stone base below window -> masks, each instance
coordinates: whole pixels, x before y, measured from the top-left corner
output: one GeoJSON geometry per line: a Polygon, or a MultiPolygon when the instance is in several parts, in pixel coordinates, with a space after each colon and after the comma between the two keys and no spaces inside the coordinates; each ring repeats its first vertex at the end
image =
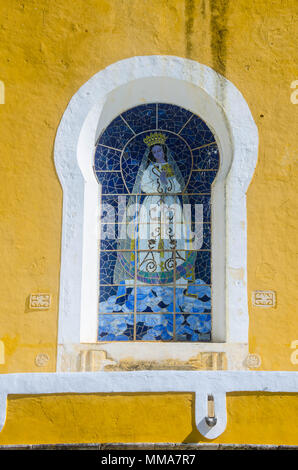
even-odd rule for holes
{"type": "Polygon", "coordinates": [[[247,361],[248,349],[247,344],[205,343],[190,344],[186,343],[160,343],[153,348],[151,343],[134,344],[96,343],[92,344],[80,344],[58,345],[57,372],[114,371],[157,370],[248,370],[247,361]]]}

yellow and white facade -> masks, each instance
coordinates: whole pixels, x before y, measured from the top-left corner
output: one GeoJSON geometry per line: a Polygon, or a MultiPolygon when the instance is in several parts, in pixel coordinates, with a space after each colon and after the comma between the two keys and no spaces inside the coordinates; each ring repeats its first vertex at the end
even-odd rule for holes
{"type": "Polygon", "coordinates": [[[2,17],[1,42],[3,98],[1,106],[2,164],[2,306],[0,316],[0,349],[1,445],[18,444],[133,442],[216,443],[297,445],[297,431],[290,424],[297,414],[297,334],[295,270],[295,174],[297,111],[297,72],[295,68],[295,2],[244,2],[177,0],[168,2],[112,1],[73,2],[19,1],[1,4],[2,17]],[[92,169],[94,145],[102,130],[122,111],[137,105],[156,101],[168,102],[184,107],[201,116],[215,132],[223,160],[213,195],[213,258],[215,293],[214,340],[210,343],[126,343],[98,343],[96,339],[98,211],[98,189],[92,169]],[[212,428],[206,427],[207,401],[210,394],[214,397],[217,424],[212,428]]]}

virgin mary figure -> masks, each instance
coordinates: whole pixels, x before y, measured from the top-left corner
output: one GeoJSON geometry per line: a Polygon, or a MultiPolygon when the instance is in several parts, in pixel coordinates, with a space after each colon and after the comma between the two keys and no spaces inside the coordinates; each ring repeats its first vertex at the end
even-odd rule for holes
{"type": "Polygon", "coordinates": [[[118,255],[114,273],[114,284],[124,283],[123,274],[125,278],[125,284],[167,284],[172,283],[185,284],[190,280],[194,281],[194,274],[193,270],[196,254],[191,248],[191,221],[186,219],[182,206],[188,202],[187,196],[183,194],[185,183],[178,166],[165,142],[168,137],[164,134],[156,132],[148,135],[144,140],[147,147],[137,174],[133,190],[128,203],[128,210],[135,206],[130,224],[133,228],[128,239],[125,225],[118,243],[118,255]],[[134,205],[135,198],[138,194],[138,205],[134,205]]]}

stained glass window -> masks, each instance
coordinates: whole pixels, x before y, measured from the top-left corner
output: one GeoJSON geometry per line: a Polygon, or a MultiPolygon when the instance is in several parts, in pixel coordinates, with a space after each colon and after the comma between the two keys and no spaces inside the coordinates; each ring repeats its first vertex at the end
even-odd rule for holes
{"type": "Polygon", "coordinates": [[[201,118],[182,108],[171,104],[152,103],[138,106],[124,112],[112,121],[98,139],[95,152],[94,170],[101,187],[100,209],[101,229],[99,256],[99,308],[98,341],[188,341],[192,342],[211,341],[211,319],[212,315],[211,290],[211,188],[219,167],[219,151],[212,132],[201,118]]]}

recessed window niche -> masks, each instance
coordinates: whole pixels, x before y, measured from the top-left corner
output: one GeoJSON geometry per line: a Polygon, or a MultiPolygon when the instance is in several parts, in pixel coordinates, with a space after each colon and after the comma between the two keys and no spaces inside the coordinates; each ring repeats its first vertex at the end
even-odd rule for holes
{"type": "Polygon", "coordinates": [[[258,137],[256,126],[244,98],[233,84],[208,67],[186,59],[165,56],[132,57],[111,65],[91,78],[72,98],[59,125],[55,145],[55,163],[63,190],[62,252],[61,259],[57,370],[116,370],[130,357],[129,369],[150,363],[189,368],[189,363],[206,364],[202,368],[215,368],[243,369],[248,351],[248,322],[246,240],[246,191],[252,177],[257,159],[258,137]],[[159,212],[150,228],[149,202],[159,203],[163,198],[165,203],[173,202],[178,209],[175,225],[170,220],[171,212],[159,212]],[[123,197],[126,220],[119,218],[118,196],[123,197]],[[190,219],[180,209],[190,203],[190,219]],[[198,206],[199,222],[193,211],[198,206]],[[180,228],[180,235],[168,232],[180,228]],[[114,218],[110,228],[108,219],[112,214],[114,218]],[[168,231],[167,237],[161,237],[162,230],[168,231]],[[195,240],[190,236],[197,233],[195,240]]]}
{"type": "Polygon", "coordinates": [[[211,301],[211,233],[212,229],[211,210],[211,188],[219,167],[219,151],[214,135],[202,119],[182,107],[167,103],[151,103],[140,105],[123,112],[111,122],[98,139],[95,152],[94,169],[100,188],[101,221],[99,275],[99,314],[98,341],[211,341],[212,336],[211,327],[212,306],[211,301]]]}

